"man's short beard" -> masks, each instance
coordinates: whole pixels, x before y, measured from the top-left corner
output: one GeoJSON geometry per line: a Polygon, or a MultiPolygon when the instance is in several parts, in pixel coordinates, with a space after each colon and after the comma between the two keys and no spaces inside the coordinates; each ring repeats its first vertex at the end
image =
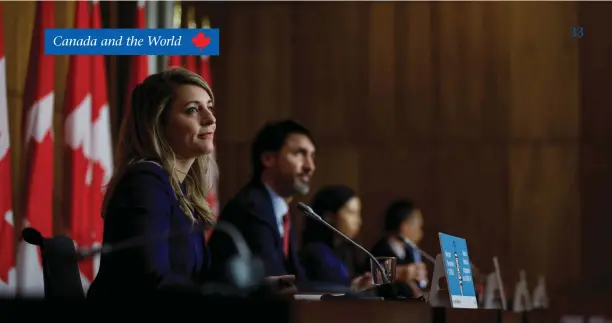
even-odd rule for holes
{"type": "Polygon", "coordinates": [[[309,184],[305,183],[296,183],[293,188],[296,194],[304,196],[308,194],[310,190],[309,184]]]}

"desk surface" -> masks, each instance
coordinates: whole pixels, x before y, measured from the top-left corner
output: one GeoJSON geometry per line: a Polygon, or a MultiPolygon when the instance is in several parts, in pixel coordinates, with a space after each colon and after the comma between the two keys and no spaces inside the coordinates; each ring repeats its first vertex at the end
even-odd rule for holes
{"type": "Polygon", "coordinates": [[[308,301],[301,300],[292,302],[291,310],[292,323],[336,323],[340,322],[363,323],[379,322],[390,323],[431,323],[431,307],[422,302],[406,302],[384,301],[358,300],[340,300],[308,301]]]}
{"type": "MultiPolygon", "coordinates": [[[[215,298],[189,298],[179,300],[182,307],[198,309],[206,318],[205,323],[227,322],[244,322],[245,316],[252,320],[263,320],[269,323],[336,323],[340,322],[363,323],[377,322],[389,323],[524,323],[522,313],[504,312],[493,310],[451,309],[433,308],[424,302],[412,301],[387,301],[342,299],[317,301],[298,300],[284,301],[273,301],[215,298]]],[[[165,300],[161,303],[151,302],[146,303],[98,304],[83,302],[53,302],[17,300],[0,300],[0,321],[33,321],[41,319],[63,321],[82,321],[82,317],[88,317],[88,321],[106,322],[116,320],[133,320],[144,321],[165,316],[180,320],[193,316],[193,311],[181,311],[170,305],[178,303],[165,300]],[[94,317],[88,315],[96,313],[94,317]]],[[[528,313],[528,323],[553,322],[547,319],[548,311],[535,311],[528,313]]]]}
{"type": "MultiPolygon", "coordinates": [[[[523,323],[524,321],[525,314],[521,313],[517,313],[510,311],[502,311],[501,314],[501,323],[523,323]]],[[[535,323],[542,323],[544,322],[537,321],[532,322],[535,323]]]]}
{"type": "Polygon", "coordinates": [[[488,322],[495,323],[522,323],[526,322],[531,323],[544,323],[553,322],[546,318],[547,312],[545,311],[532,311],[528,313],[517,313],[510,311],[493,310],[479,309],[475,310],[459,309],[446,309],[444,314],[446,318],[442,321],[440,320],[436,322],[453,323],[460,323],[464,322],[477,323],[484,323],[488,322]]]}

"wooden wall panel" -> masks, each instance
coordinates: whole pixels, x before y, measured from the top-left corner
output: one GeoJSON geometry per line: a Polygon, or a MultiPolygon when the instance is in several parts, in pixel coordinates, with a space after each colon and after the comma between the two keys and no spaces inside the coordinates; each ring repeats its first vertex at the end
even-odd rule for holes
{"type": "Polygon", "coordinates": [[[320,141],[334,141],[361,140],[368,137],[364,134],[378,134],[377,129],[370,128],[371,122],[364,123],[360,115],[366,111],[368,90],[366,57],[368,52],[367,26],[362,23],[367,20],[368,4],[348,5],[344,3],[304,3],[295,4],[293,24],[283,28],[293,28],[293,37],[295,73],[292,77],[294,83],[293,116],[309,126],[320,141]]]}
{"type": "Polygon", "coordinates": [[[557,282],[557,288],[568,288],[565,283],[579,280],[581,264],[579,246],[571,241],[579,237],[580,219],[579,215],[580,197],[577,167],[578,163],[578,146],[565,144],[515,145],[510,150],[510,233],[512,237],[510,248],[510,259],[526,259],[520,263],[514,264],[514,270],[527,269],[529,281],[536,282],[537,275],[544,274],[557,282]]]}
{"type": "MultiPolygon", "coordinates": [[[[270,116],[259,113],[262,108],[267,109],[276,118],[290,117],[292,107],[291,100],[292,89],[291,30],[284,27],[291,21],[291,13],[289,5],[278,5],[268,10],[263,10],[255,4],[244,4],[237,9],[232,16],[222,23],[222,34],[227,35],[227,41],[222,43],[221,51],[231,59],[218,61],[229,77],[220,79],[221,87],[229,87],[241,95],[227,95],[219,98],[218,115],[221,121],[226,116],[236,112],[238,107],[243,118],[233,120],[224,127],[219,127],[220,138],[229,138],[233,141],[249,141],[253,135],[270,116]],[[235,110],[229,112],[230,107],[235,110]]],[[[217,80],[213,78],[213,84],[219,84],[217,80]]]]}
{"type": "MultiPolygon", "coordinates": [[[[254,78],[250,86],[253,90],[253,103],[258,107],[266,106],[276,119],[289,118],[292,114],[293,84],[292,80],[293,72],[293,49],[291,45],[292,35],[292,30],[286,27],[292,20],[292,9],[290,4],[279,4],[271,8],[259,7],[254,11],[256,20],[251,33],[241,33],[250,40],[250,48],[248,52],[253,54],[254,78]]],[[[259,109],[248,109],[251,113],[249,120],[251,133],[247,134],[245,140],[250,141],[252,130],[256,130],[267,121],[268,117],[259,113],[259,109]]]]}
{"type": "Polygon", "coordinates": [[[423,48],[433,48],[435,41],[432,26],[435,18],[432,5],[424,2],[396,2],[394,6],[394,14],[393,19],[396,31],[393,40],[395,51],[395,69],[392,75],[395,80],[396,87],[395,98],[396,105],[394,116],[387,121],[393,124],[404,140],[412,142],[430,140],[436,135],[434,119],[436,111],[437,96],[436,79],[437,67],[434,63],[435,57],[431,51],[424,51],[423,48]]]}
{"type": "MultiPolygon", "coordinates": [[[[466,11],[468,7],[458,2],[448,3],[448,5],[435,5],[436,19],[436,38],[439,44],[434,50],[438,51],[438,62],[439,66],[437,77],[439,92],[438,117],[436,121],[438,135],[444,139],[453,138],[478,138],[482,136],[481,125],[486,123],[479,122],[482,109],[482,105],[469,106],[465,105],[466,90],[474,88],[481,81],[476,74],[468,74],[469,62],[465,60],[465,54],[468,45],[464,42],[466,23],[462,23],[463,20],[467,21],[474,18],[466,11]]],[[[478,20],[486,18],[481,16],[475,18],[478,20]]]]}
{"type": "Polygon", "coordinates": [[[227,75],[224,79],[213,78],[213,86],[234,90],[240,95],[233,95],[228,91],[224,97],[217,96],[218,103],[216,109],[220,126],[222,121],[227,125],[218,127],[217,133],[220,140],[224,138],[233,142],[247,142],[250,135],[257,129],[252,117],[258,111],[253,103],[255,83],[256,77],[260,77],[263,83],[267,79],[262,75],[257,75],[251,70],[254,66],[253,55],[247,55],[249,47],[248,39],[253,35],[245,35],[244,30],[252,30],[253,26],[252,11],[245,8],[237,8],[234,15],[224,22],[220,27],[223,33],[227,37],[221,44],[221,52],[228,56],[228,60],[218,60],[227,75]],[[239,110],[244,118],[230,121],[225,117],[237,114],[239,110]]]}
{"type": "Polygon", "coordinates": [[[577,25],[577,8],[575,3],[534,3],[514,3],[509,12],[511,33],[509,38],[510,46],[510,67],[511,91],[510,126],[512,138],[545,139],[558,138],[571,139],[578,138],[580,107],[578,47],[580,41],[569,37],[570,26],[577,25]],[[547,21],[543,24],[538,24],[537,30],[533,28],[536,21],[547,21]]]}
{"type": "Polygon", "coordinates": [[[227,192],[222,196],[220,197],[221,205],[224,205],[230,195],[234,193],[248,182],[251,178],[250,171],[246,171],[250,169],[250,148],[251,146],[249,142],[234,143],[230,144],[220,140],[217,140],[217,145],[218,149],[217,160],[222,173],[219,188],[221,192],[227,192]]]}
{"type": "Polygon", "coordinates": [[[369,100],[363,107],[364,112],[363,119],[367,121],[363,125],[367,132],[367,137],[377,141],[393,141],[397,130],[396,125],[391,121],[395,118],[396,104],[396,78],[392,77],[395,73],[397,61],[396,52],[394,13],[395,4],[391,2],[371,2],[369,6],[369,23],[378,28],[368,28],[369,35],[367,69],[367,76],[368,90],[366,94],[369,100]]]}
{"type": "Polygon", "coordinates": [[[440,249],[437,232],[441,232],[464,237],[468,240],[471,254],[479,267],[488,268],[491,264],[491,257],[496,255],[501,259],[506,259],[508,242],[510,238],[507,233],[508,210],[507,206],[506,151],[504,145],[470,144],[454,143],[438,147],[434,158],[436,189],[436,208],[428,213],[427,219],[436,224],[437,231],[428,231],[427,247],[438,254],[440,249]]]}
{"type": "MultiPolygon", "coordinates": [[[[580,22],[585,32],[585,37],[580,40],[580,56],[582,92],[581,101],[581,120],[580,189],[582,194],[580,246],[581,244],[584,281],[576,289],[609,293],[612,288],[612,262],[604,260],[609,252],[608,247],[612,245],[612,235],[608,232],[612,225],[610,197],[612,190],[612,134],[610,123],[612,116],[612,96],[609,85],[612,81],[612,63],[610,59],[612,51],[612,39],[605,36],[605,31],[610,29],[612,24],[609,14],[612,10],[612,3],[580,3],[580,22]]],[[[612,304],[612,295],[606,299],[608,304],[612,304]]]]}
{"type": "Polygon", "coordinates": [[[514,276],[521,269],[527,269],[529,282],[535,283],[538,275],[546,275],[552,282],[553,290],[569,291],[568,281],[576,281],[580,276],[580,250],[567,243],[567,237],[579,235],[578,211],[581,195],[578,189],[578,166],[580,99],[578,47],[578,41],[569,38],[568,27],[576,24],[578,14],[574,3],[555,4],[513,3],[509,12],[510,20],[510,67],[509,146],[509,182],[510,254],[510,259],[523,260],[511,262],[514,276]],[[535,32],[529,26],[538,19],[547,21],[535,32]],[[562,265],[565,270],[556,270],[562,265]]]}

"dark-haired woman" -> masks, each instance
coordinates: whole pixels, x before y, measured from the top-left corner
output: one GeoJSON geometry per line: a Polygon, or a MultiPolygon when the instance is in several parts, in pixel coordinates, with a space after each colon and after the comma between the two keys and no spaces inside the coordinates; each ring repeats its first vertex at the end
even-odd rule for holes
{"type": "MultiPolygon", "coordinates": [[[[356,263],[353,257],[353,246],[317,221],[307,218],[305,229],[302,241],[303,245],[301,261],[309,281],[347,286],[356,291],[366,289],[372,286],[372,280],[369,273],[357,275],[356,263]]],[[[358,235],[361,227],[361,203],[359,198],[351,188],[345,186],[338,185],[325,187],[318,191],[312,203],[313,210],[342,233],[352,239],[358,235]]]]}

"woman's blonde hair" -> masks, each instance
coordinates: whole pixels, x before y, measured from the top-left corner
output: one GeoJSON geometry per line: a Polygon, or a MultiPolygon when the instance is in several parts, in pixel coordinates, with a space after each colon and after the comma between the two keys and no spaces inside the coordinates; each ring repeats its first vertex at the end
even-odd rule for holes
{"type": "Polygon", "coordinates": [[[195,85],[207,90],[214,105],[214,98],[211,88],[202,77],[183,68],[172,68],[159,73],[150,75],[132,91],[131,106],[123,120],[121,127],[118,146],[115,155],[115,171],[108,185],[103,204],[102,215],[106,215],[108,203],[113,194],[114,190],[131,163],[144,159],[157,162],[169,173],[169,179],[180,207],[184,212],[194,223],[199,222],[208,227],[214,226],[215,218],[209,205],[206,200],[207,193],[218,176],[217,164],[210,154],[198,157],[186,175],[184,182],[186,194],[182,193],[175,171],[175,163],[177,157],[164,136],[163,126],[165,125],[167,113],[171,108],[175,98],[176,88],[182,85],[195,85]]]}

